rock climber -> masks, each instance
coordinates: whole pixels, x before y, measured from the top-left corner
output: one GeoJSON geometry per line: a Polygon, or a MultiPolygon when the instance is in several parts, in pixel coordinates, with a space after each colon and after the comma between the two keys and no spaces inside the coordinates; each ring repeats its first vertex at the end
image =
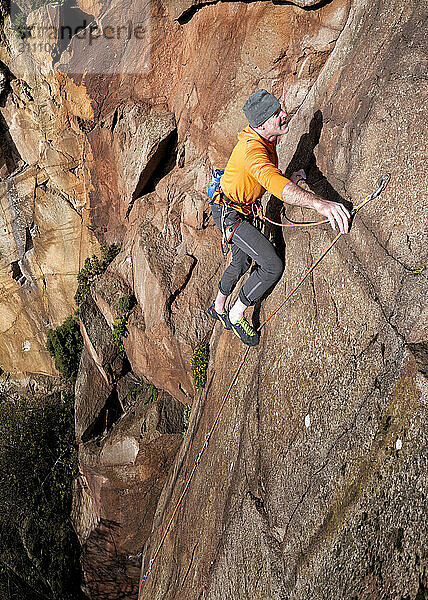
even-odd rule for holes
{"type": "Polygon", "coordinates": [[[238,141],[233,150],[223,174],[213,196],[212,213],[215,223],[230,246],[232,258],[219,283],[219,291],[208,312],[211,317],[220,321],[226,329],[232,329],[245,345],[254,346],[259,343],[259,334],[248,322],[244,315],[245,310],[252,305],[277,283],[283,272],[283,263],[270,242],[252,223],[252,205],[262,197],[266,190],[287,204],[314,209],[320,214],[328,218],[333,229],[337,226],[341,233],[347,233],[351,216],[346,207],[339,203],[326,200],[301,188],[297,184],[304,172],[300,170],[287,179],[278,168],[278,158],[276,148],[278,137],[288,132],[287,114],[281,107],[279,100],[272,94],[260,88],[250,96],[242,108],[249,124],[238,135],[238,141]],[[229,312],[225,309],[226,301],[240,279],[249,270],[252,260],[257,265],[240,290],[238,297],[229,312]]]}

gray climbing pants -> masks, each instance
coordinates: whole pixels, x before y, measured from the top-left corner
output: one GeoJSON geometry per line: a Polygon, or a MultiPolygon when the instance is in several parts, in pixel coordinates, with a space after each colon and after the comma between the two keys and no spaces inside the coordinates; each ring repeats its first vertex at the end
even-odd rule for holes
{"type": "Polygon", "coordinates": [[[251,265],[252,260],[256,263],[256,267],[240,290],[239,298],[244,305],[249,306],[254,303],[279,280],[283,272],[283,263],[277,254],[273,246],[262,233],[252,225],[250,221],[251,217],[246,217],[241,213],[229,207],[212,203],[212,213],[215,223],[222,233],[225,228],[231,231],[235,227],[231,242],[232,261],[225,271],[219,283],[219,289],[222,294],[229,296],[242,276],[247,272],[251,265]]]}

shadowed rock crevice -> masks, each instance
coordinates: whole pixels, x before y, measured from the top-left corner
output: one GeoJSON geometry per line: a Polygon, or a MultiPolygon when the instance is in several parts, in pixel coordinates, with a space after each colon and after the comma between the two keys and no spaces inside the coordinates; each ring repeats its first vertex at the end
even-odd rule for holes
{"type": "Polygon", "coordinates": [[[4,107],[6,99],[8,95],[12,90],[10,83],[15,77],[13,74],[5,64],[4,62],[0,61],[0,107],[4,107]]]}
{"type": "Polygon", "coordinates": [[[180,263],[185,265],[185,272],[180,278],[182,282],[180,283],[176,281],[176,285],[174,286],[176,288],[166,301],[166,309],[169,315],[171,311],[172,304],[176,301],[177,297],[181,294],[188,284],[192,276],[192,274],[197,264],[197,260],[195,256],[186,255],[185,259],[180,263]],[[177,283],[179,283],[178,287],[176,287],[177,283]]]}
{"type": "Polygon", "coordinates": [[[113,427],[115,423],[119,420],[123,413],[122,407],[119,401],[117,389],[115,388],[111,393],[104,406],[95,420],[81,436],[82,442],[85,443],[93,439],[107,434],[113,427]]]}
{"type": "MultiPolygon", "coordinates": [[[[176,19],[180,25],[183,25],[189,23],[196,13],[206,7],[221,3],[226,3],[241,2],[245,4],[250,4],[261,0],[221,0],[203,1],[199,2],[196,0],[196,3],[184,10],[176,19]]],[[[333,0],[321,0],[317,2],[316,0],[302,0],[301,2],[297,1],[283,0],[263,0],[279,6],[284,6],[288,5],[297,6],[305,10],[318,10],[331,3],[333,0]]]]}
{"type": "Polygon", "coordinates": [[[164,395],[160,401],[158,411],[159,409],[159,420],[156,429],[163,434],[180,434],[183,432],[184,422],[183,418],[184,412],[184,406],[182,402],[177,401],[168,395],[164,395]]]}
{"type": "Polygon", "coordinates": [[[310,122],[308,132],[302,135],[299,141],[295,152],[284,173],[288,178],[294,172],[304,168],[307,177],[306,183],[313,192],[331,201],[343,204],[349,208],[352,208],[349,203],[339,194],[329,182],[318,166],[316,157],[314,152],[319,143],[323,126],[323,115],[321,110],[317,110],[314,114],[310,122]]]}
{"type": "Polygon", "coordinates": [[[83,12],[77,5],[75,0],[68,0],[58,7],[59,13],[59,25],[57,31],[57,43],[53,46],[52,57],[52,64],[55,65],[60,59],[62,54],[68,47],[73,37],[77,34],[82,33],[86,28],[95,23],[93,15],[83,12]]]}
{"type": "Polygon", "coordinates": [[[409,343],[408,347],[414,356],[415,357],[418,370],[426,377],[428,377],[428,342],[424,341],[419,343],[409,343]]]}
{"type": "Polygon", "coordinates": [[[11,136],[6,122],[2,114],[0,112],[0,177],[3,178],[12,173],[17,169],[22,161],[22,159],[16,146],[11,136]]]}
{"type": "Polygon", "coordinates": [[[33,249],[34,247],[33,239],[31,233],[30,229],[34,228],[34,223],[32,223],[31,227],[26,227],[25,232],[26,233],[25,240],[25,248],[24,252],[28,252],[28,251],[33,249]]]}
{"type": "Polygon", "coordinates": [[[177,149],[177,129],[174,129],[166,138],[159,143],[141,174],[137,185],[132,195],[131,208],[134,201],[145,194],[153,192],[157,183],[170,172],[176,163],[177,149]]]}
{"type": "Polygon", "coordinates": [[[12,275],[13,279],[19,283],[20,285],[24,285],[27,279],[25,275],[23,273],[20,266],[19,261],[14,261],[11,263],[12,275]]]}

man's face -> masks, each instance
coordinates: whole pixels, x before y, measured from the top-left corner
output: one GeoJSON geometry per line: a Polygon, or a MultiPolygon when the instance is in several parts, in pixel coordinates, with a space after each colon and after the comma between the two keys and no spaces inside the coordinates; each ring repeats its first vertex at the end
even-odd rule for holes
{"type": "Polygon", "coordinates": [[[287,117],[287,113],[280,108],[268,119],[258,128],[268,137],[273,136],[277,136],[285,134],[288,130],[287,117]]]}

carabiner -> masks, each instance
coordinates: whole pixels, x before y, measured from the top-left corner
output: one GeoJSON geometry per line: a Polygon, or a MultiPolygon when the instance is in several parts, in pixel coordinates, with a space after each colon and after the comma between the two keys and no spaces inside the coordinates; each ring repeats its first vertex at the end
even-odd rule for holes
{"type": "Polygon", "coordinates": [[[370,199],[374,199],[376,198],[384,191],[390,180],[391,176],[388,172],[386,174],[379,178],[376,185],[377,185],[377,189],[371,194],[370,199]]]}
{"type": "Polygon", "coordinates": [[[386,174],[379,178],[376,185],[377,185],[376,189],[361,202],[358,206],[354,207],[351,211],[351,218],[353,218],[357,212],[371,200],[378,197],[385,189],[389,182],[391,177],[390,173],[386,173],[386,174]]]}

